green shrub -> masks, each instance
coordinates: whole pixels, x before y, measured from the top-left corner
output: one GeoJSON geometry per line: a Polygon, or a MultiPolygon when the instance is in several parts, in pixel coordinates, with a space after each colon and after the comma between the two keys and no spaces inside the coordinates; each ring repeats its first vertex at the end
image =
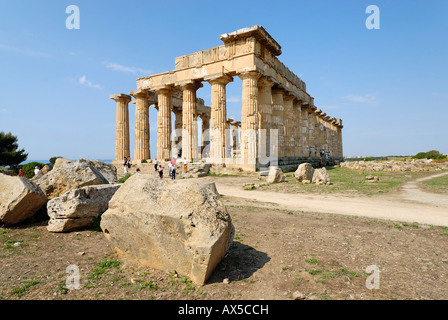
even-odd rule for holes
{"type": "Polygon", "coordinates": [[[31,162],[22,166],[23,172],[23,176],[27,178],[32,178],[35,174],[34,175],[34,170],[36,166],[40,169],[46,165],[43,163],[35,162],[31,162]]]}

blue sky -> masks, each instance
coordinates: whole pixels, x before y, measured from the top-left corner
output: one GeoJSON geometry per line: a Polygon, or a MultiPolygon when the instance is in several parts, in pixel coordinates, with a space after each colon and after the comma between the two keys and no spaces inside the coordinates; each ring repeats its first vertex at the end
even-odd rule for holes
{"type": "MultiPolygon", "coordinates": [[[[392,0],[239,1],[90,1],[78,0],[2,1],[0,8],[0,131],[11,132],[19,137],[19,146],[29,153],[29,159],[48,159],[54,155],[70,158],[113,159],[115,138],[115,102],[109,99],[109,94],[126,93],[136,88],[136,78],[173,69],[175,57],[221,45],[220,34],[255,25],[262,25],[281,46],[283,52],[279,59],[306,83],[308,92],[315,98],[315,105],[330,115],[343,119],[343,142],[345,156],[368,155],[408,155],[433,149],[448,153],[448,79],[448,2],[443,0],[413,1],[392,0]],[[367,5],[377,5],[380,10],[380,30],[370,30],[365,27],[367,5]],[[66,8],[71,4],[80,8],[80,30],[66,29],[66,8]]],[[[228,118],[241,119],[241,81],[236,77],[227,87],[228,118]]],[[[156,109],[150,109],[151,155],[156,155],[156,109]]],[[[197,94],[210,106],[210,85],[205,83],[197,94]]],[[[131,157],[133,152],[134,105],[130,103],[131,157]]]]}

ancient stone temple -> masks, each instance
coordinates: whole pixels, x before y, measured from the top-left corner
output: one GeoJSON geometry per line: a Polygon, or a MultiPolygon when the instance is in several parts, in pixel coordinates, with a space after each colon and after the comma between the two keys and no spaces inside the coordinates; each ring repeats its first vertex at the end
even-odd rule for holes
{"type": "Polygon", "coordinates": [[[296,165],[314,159],[333,162],[342,160],[342,120],[330,116],[315,106],[313,97],[307,92],[305,83],[276,58],[282,53],[280,45],[259,25],[220,35],[223,45],[176,58],[173,70],[136,79],[137,89],[126,94],[116,94],[109,97],[116,101],[116,146],[115,159],[120,162],[130,155],[128,102],[135,103],[135,141],[133,161],[142,161],[153,157],[163,161],[178,157],[192,161],[203,159],[213,164],[221,164],[227,167],[252,171],[273,165],[284,166],[296,165]],[[226,85],[234,80],[238,76],[242,81],[242,116],[240,120],[228,119],[226,107],[226,85]],[[148,110],[153,105],[157,112],[157,155],[151,153],[149,145],[150,137],[148,110]],[[196,96],[196,91],[207,81],[211,86],[211,106],[204,106],[204,101],[196,96]],[[198,117],[202,118],[202,128],[198,128],[198,117]],[[171,120],[172,111],[175,115],[174,126],[171,120]]]}

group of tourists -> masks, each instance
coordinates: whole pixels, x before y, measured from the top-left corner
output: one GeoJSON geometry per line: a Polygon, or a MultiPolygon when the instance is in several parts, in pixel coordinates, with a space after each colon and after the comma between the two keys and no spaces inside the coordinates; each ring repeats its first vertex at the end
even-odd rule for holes
{"type": "MultiPolygon", "coordinates": [[[[330,152],[325,152],[325,151],[321,149],[320,152],[320,156],[323,160],[323,158],[328,159],[332,156],[331,155],[330,152]]],[[[310,148],[309,147],[308,154],[309,152],[309,157],[311,157],[313,150],[310,148]]],[[[314,150],[314,156],[317,157],[317,156],[318,151],[316,147],[314,150]]]]}
{"type": "MultiPolygon", "coordinates": [[[[169,177],[173,180],[175,180],[176,174],[176,160],[174,157],[168,164],[169,173],[169,177]]],[[[158,173],[160,178],[162,179],[163,177],[163,168],[162,164],[159,164],[159,162],[157,158],[155,158],[154,163],[154,170],[158,173]]],[[[132,164],[130,158],[124,157],[124,162],[123,164],[124,168],[124,172],[125,176],[128,172],[128,170],[131,166],[132,164]]],[[[184,160],[184,173],[187,173],[188,167],[188,161],[185,157],[184,160]]],[[[137,172],[140,172],[140,169],[137,169],[137,172]]]]}
{"type": "MultiPolygon", "coordinates": [[[[176,172],[176,159],[173,158],[168,164],[169,174],[169,178],[170,176],[172,180],[175,180],[176,172]]],[[[159,176],[162,180],[163,176],[163,167],[156,158],[154,163],[154,167],[155,171],[159,173],[159,176]]]]}

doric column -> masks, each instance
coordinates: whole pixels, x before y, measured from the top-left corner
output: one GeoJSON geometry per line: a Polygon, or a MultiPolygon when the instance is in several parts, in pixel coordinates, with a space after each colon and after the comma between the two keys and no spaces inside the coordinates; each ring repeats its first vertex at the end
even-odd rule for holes
{"type": "Polygon", "coordinates": [[[337,155],[339,158],[343,158],[343,152],[342,135],[342,127],[343,129],[342,120],[340,119],[336,119],[337,123],[337,155]]]}
{"type": "Polygon", "coordinates": [[[285,157],[285,137],[284,114],[284,89],[277,88],[272,90],[272,128],[278,130],[278,151],[277,153],[279,158],[285,157]]]}
{"type": "Polygon", "coordinates": [[[226,150],[225,148],[226,155],[225,153],[225,158],[230,159],[232,158],[233,140],[232,135],[233,137],[232,133],[234,129],[233,124],[232,126],[233,119],[227,119],[226,124],[227,124],[226,128],[225,141],[226,150]]]}
{"type": "Polygon", "coordinates": [[[150,98],[152,94],[146,90],[140,90],[131,91],[130,94],[136,99],[135,126],[134,156],[134,160],[144,160],[150,158],[150,143],[149,145],[150,137],[149,110],[149,103],[148,99],[150,98]]]}
{"type": "Polygon", "coordinates": [[[308,118],[308,112],[307,108],[308,104],[306,102],[302,102],[301,107],[301,120],[302,118],[301,125],[301,130],[302,150],[302,156],[305,157],[311,156],[309,151],[311,147],[310,148],[309,141],[309,132],[308,127],[309,129],[308,118]]]}
{"type": "Polygon", "coordinates": [[[257,85],[260,74],[252,71],[253,72],[246,72],[238,74],[238,75],[242,81],[242,97],[241,136],[241,156],[244,162],[242,167],[248,170],[255,171],[258,165],[257,162],[258,153],[257,142],[257,134],[259,122],[258,115],[258,90],[257,85]]]}
{"type": "Polygon", "coordinates": [[[324,139],[325,137],[325,151],[327,154],[330,150],[331,139],[330,130],[329,116],[328,115],[323,118],[324,122],[323,122],[325,134],[324,139]]]}
{"type": "Polygon", "coordinates": [[[309,147],[311,150],[311,156],[313,157],[318,154],[314,150],[317,149],[315,135],[316,130],[315,129],[316,118],[315,117],[314,112],[312,109],[308,108],[307,110],[308,114],[308,141],[309,147]]]}
{"type": "Polygon", "coordinates": [[[293,102],[295,98],[292,94],[285,94],[283,100],[284,98],[284,114],[283,118],[284,126],[285,148],[285,157],[293,157],[294,149],[294,140],[293,129],[294,123],[293,106],[293,102]]]}
{"type": "Polygon", "coordinates": [[[301,125],[302,121],[301,116],[301,100],[297,99],[294,99],[293,108],[293,122],[294,120],[293,129],[294,141],[293,152],[293,156],[296,157],[301,157],[303,153],[302,147],[301,130],[301,125]]]}
{"type": "Polygon", "coordinates": [[[202,87],[202,83],[195,81],[188,81],[190,82],[180,85],[183,93],[182,112],[182,158],[185,158],[189,161],[196,161],[198,157],[198,148],[197,111],[196,96],[196,92],[198,88],[202,87]]]}
{"type": "Polygon", "coordinates": [[[322,118],[321,113],[323,112],[319,109],[318,109],[314,111],[313,117],[315,121],[314,125],[315,135],[315,147],[317,150],[317,155],[320,155],[320,151],[324,149],[324,131],[322,118]]]}
{"type": "Polygon", "coordinates": [[[227,126],[226,122],[227,118],[226,105],[226,85],[234,79],[230,76],[222,73],[214,76],[204,78],[204,80],[209,82],[211,85],[211,106],[210,151],[210,157],[214,163],[223,163],[223,159],[226,155],[225,144],[225,131],[227,126]]]}
{"type": "Polygon", "coordinates": [[[270,157],[270,131],[272,127],[272,88],[275,84],[270,78],[266,77],[261,77],[258,81],[258,99],[259,121],[259,139],[260,155],[270,157]]]}
{"type": "Polygon", "coordinates": [[[171,154],[171,143],[170,139],[171,131],[171,96],[174,92],[172,86],[167,86],[153,90],[158,94],[158,97],[157,133],[158,131],[157,142],[157,159],[160,161],[166,161],[170,160],[171,154]]]}
{"type": "Polygon", "coordinates": [[[181,108],[173,108],[173,112],[175,116],[174,121],[174,125],[173,140],[172,144],[173,148],[173,158],[177,158],[179,153],[182,148],[182,135],[183,113],[181,108]]]}
{"type": "Polygon", "coordinates": [[[336,120],[333,116],[330,123],[331,133],[330,131],[331,137],[330,151],[332,158],[336,157],[337,153],[337,146],[336,131],[337,133],[336,124],[336,120]]]}
{"type": "Polygon", "coordinates": [[[209,153],[210,135],[210,117],[206,114],[205,113],[200,115],[202,121],[201,142],[201,157],[204,158],[208,157],[209,153]]]}
{"type": "Polygon", "coordinates": [[[129,112],[128,105],[132,98],[128,95],[124,94],[116,94],[114,95],[110,95],[110,98],[116,102],[116,126],[115,149],[115,160],[119,160],[122,161],[126,157],[130,156],[129,128],[129,112]]]}
{"type": "Polygon", "coordinates": [[[232,127],[232,157],[234,157],[239,147],[239,127],[241,124],[242,123],[238,121],[234,121],[231,123],[232,127]]]}

